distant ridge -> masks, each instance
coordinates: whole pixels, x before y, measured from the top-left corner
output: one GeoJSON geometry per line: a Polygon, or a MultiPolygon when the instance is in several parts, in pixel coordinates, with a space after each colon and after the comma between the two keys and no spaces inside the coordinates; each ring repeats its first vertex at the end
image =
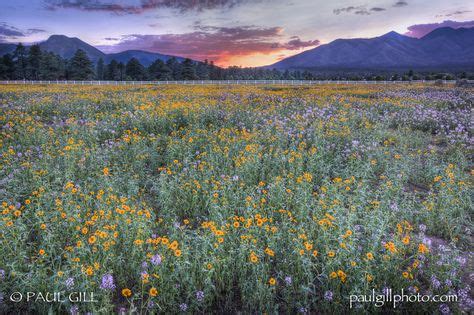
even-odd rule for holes
{"type": "Polygon", "coordinates": [[[299,70],[336,69],[375,69],[379,70],[390,69],[410,68],[414,69],[427,68],[439,69],[446,68],[465,68],[474,69],[474,28],[463,28],[455,29],[448,27],[436,29],[419,39],[406,36],[393,31],[378,37],[366,39],[361,38],[355,39],[338,39],[329,43],[287,58],[264,68],[275,68],[281,70],[299,70]]]}
{"type": "MultiPolygon", "coordinates": [[[[372,38],[342,39],[337,39],[329,43],[287,58],[262,68],[284,70],[380,70],[405,69],[423,69],[444,70],[457,69],[474,70],[474,28],[458,28],[443,27],[434,30],[420,39],[409,37],[392,31],[381,36],[372,38]]],[[[134,58],[138,59],[146,67],[158,59],[166,61],[174,57],[181,62],[185,58],[138,50],[129,50],[117,53],[106,54],[93,46],[75,37],[71,38],[63,35],[52,35],[45,41],[38,44],[43,50],[53,52],[64,58],[71,58],[78,49],[84,50],[92,61],[96,62],[101,58],[107,63],[114,59],[119,62],[125,63],[134,58]]],[[[0,56],[14,52],[16,45],[9,43],[0,43],[0,56]]]]}
{"type": "Polygon", "coordinates": [[[52,35],[45,41],[39,44],[42,50],[53,52],[59,55],[64,58],[71,58],[79,48],[86,52],[89,57],[92,61],[97,62],[99,58],[105,59],[105,54],[96,48],[75,37],[71,38],[63,35],[52,35]]]}
{"type": "MultiPolygon", "coordinates": [[[[79,48],[86,52],[88,56],[93,62],[97,62],[101,57],[107,64],[114,59],[118,62],[127,63],[130,59],[135,58],[139,60],[141,64],[148,66],[156,60],[159,59],[165,62],[174,56],[138,50],[129,50],[117,53],[106,54],[93,46],[75,37],[68,37],[64,35],[51,35],[47,40],[39,43],[42,50],[52,52],[57,54],[64,58],[71,58],[79,48]]],[[[0,43],[0,57],[15,50],[16,45],[8,43],[0,43]]],[[[185,59],[182,57],[174,57],[180,62],[185,59]]]]}

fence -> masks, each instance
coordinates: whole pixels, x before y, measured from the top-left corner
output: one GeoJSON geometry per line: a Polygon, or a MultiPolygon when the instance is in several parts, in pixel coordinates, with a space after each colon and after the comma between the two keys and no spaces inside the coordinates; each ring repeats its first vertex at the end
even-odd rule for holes
{"type": "MultiPolygon", "coordinates": [[[[40,84],[57,84],[80,85],[162,85],[311,85],[334,84],[386,84],[429,83],[442,82],[444,85],[448,83],[453,84],[457,82],[454,80],[430,81],[424,80],[402,81],[360,81],[338,80],[199,80],[177,81],[87,81],[43,80],[39,81],[21,80],[7,80],[3,81],[0,81],[0,85],[11,84],[31,85],[40,84]]],[[[474,80],[469,80],[470,84],[474,83],[474,80]]]]}

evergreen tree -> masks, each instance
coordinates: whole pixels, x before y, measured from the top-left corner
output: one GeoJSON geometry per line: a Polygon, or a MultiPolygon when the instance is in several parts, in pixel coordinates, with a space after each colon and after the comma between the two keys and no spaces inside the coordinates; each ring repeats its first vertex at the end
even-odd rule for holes
{"type": "Polygon", "coordinates": [[[213,61],[210,61],[209,67],[210,69],[210,79],[213,80],[222,80],[223,78],[223,69],[219,67],[215,66],[213,61]]]}
{"type": "Polygon", "coordinates": [[[283,74],[283,79],[286,80],[291,80],[292,78],[291,74],[290,74],[289,70],[285,70],[283,74]]]}
{"type": "Polygon", "coordinates": [[[4,63],[3,57],[1,58],[0,59],[0,79],[5,80],[3,79],[8,79],[7,75],[6,66],[4,63]]]}
{"type": "Polygon", "coordinates": [[[2,66],[1,65],[2,70],[0,72],[0,76],[4,79],[12,80],[15,79],[15,64],[11,55],[10,54],[6,54],[0,59],[2,66]]]}
{"type": "Polygon", "coordinates": [[[65,78],[65,63],[61,57],[51,52],[43,52],[41,58],[39,68],[39,78],[42,80],[57,80],[65,78]]]}
{"type": "Polygon", "coordinates": [[[94,78],[95,72],[94,74],[93,64],[84,51],[80,49],[78,49],[75,54],[70,61],[68,66],[69,70],[69,79],[76,80],[90,80],[94,78]]]}
{"type": "Polygon", "coordinates": [[[209,66],[208,61],[206,58],[205,61],[203,63],[201,62],[197,64],[196,69],[196,74],[198,79],[205,80],[209,80],[210,76],[210,70],[209,66]]]}
{"type": "Polygon", "coordinates": [[[99,80],[103,80],[104,78],[104,62],[102,58],[101,57],[98,61],[96,69],[96,78],[99,80]]]}
{"type": "Polygon", "coordinates": [[[194,63],[191,59],[187,58],[182,62],[182,75],[181,75],[183,80],[194,80],[197,78],[196,73],[196,68],[194,63]]]}
{"type": "Polygon", "coordinates": [[[140,63],[138,59],[134,58],[131,58],[126,65],[125,70],[125,72],[127,79],[142,81],[140,80],[146,80],[146,72],[144,66],[140,63]]]}
{"type": "Polygon", "coordinates": [[[106,67],[104,77],[107,80],[111,80],[115,81],[120,80],[120,76],[118,68],[118,64],[116,60],[112,60],[106,67]]]}
{"type": "Polygon", "coordinates": [[[15,62],[15,79],[26,79],[27,77],[26,73],[27,65],[27,55],[25,47],[20,43],[16,46],[16,48],[13,54],[13,59],[15,62]]]}
{"type": "Polygon", "coordinates": [[[148,72],[150,80],[172,80],[171,71],[171,70],[162,60],[158,59],[156,61],[151,64],[148,68],[148,72]]]}
{"type": "Polygon", "coordinates": [[[180,80],[182,79],[181,74],[181,65],[174,56],[173,58],[168,59],[166,63],[167,67],[171,70],[171,76],[172,80],[180,80]]]}
{"type": "Polygon", "coordinates": [[[27,70],[28,78],[32,80],[38,80],[39,78],[40,63],[42,54],[40,47],[40,46],[36,44],[30,47],[28,56],[27,61],[27,70]]]}
{"type": "Polygon", "coordinates": [[[118,80],[123,81],[125,77],[125,66],[121,61],[120,64],[119,62],[117,66],[118,72],[118,80]]]}

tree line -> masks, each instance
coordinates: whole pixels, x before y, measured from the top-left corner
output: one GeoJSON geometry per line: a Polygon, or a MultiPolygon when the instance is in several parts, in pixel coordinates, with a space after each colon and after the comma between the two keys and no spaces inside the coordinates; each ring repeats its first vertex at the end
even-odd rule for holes
{"type": "Polygon", "coordinates": [[[86,52],[80,49],[75,52],[74,56],[69,59],[64,58],[54,53],[41,50],[40,45],[33,45],[28,48],[19,43],[13,52],[0,57],[0,79],[7,80],[110,80],[119,81],[132,80],[136,81],[155,80],[209,80],[264,79],[268,80],[285,79],[310,79],[314,77],[308,72],[282,72],[270,69],[230,67],[225,69],[217,66],[211,61],[197,62],[187,58],[180,60],[174,57],[165,61],[158,59],[147,67],[141,64],[138,59],[132,58],[126,63],[111,60],[107,65],[101,57],[95,64],[91,61],[86,52]]]}
{"type": "Polygon", "coordinates": [[[33,45],[27,48],[20,43],[11,54],[6,54],[0,58],[0,79],[5,80],[105,80],[122,81],[131,80],[135,81],[176,80],[324,80],[328,79],[341,80],[409,80],[424,79],[428,80],[441,79],[474,78],[472,74],[468,76],[465,72],[456,74],[446,73],[434,73],[416,74],[411,70],[404,73],[374,73],[370,72],[318,71],[280,71],[276,69],[231,67],[225,68],[218,67],[211,61],[198,62],[187,58],[180,60],[174,57],[165,61],[158,59],[147,67],[141,64],[138,59],[132,58],[126,63],[111,60],[107,65],[101,57],[95,64],[90,60],[85,51],[80,49],[75,52],[74,56],[68,59],[51,52],[41,50],[40,45],[33,45]]]}

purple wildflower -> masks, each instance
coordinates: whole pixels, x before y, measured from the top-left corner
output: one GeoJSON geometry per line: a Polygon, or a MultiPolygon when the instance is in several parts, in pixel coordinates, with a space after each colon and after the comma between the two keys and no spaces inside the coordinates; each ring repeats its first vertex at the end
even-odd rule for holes
{"type": "Polygon", "coordinates": [[[188,310],[188,305],[185,303],[183,303],[179,305],[180,311],[185,312],[186,312],[187,308],[188,310]]]}
{"type": "Polygon", "coordinates": [[[284,280],[286,284],[287,286],[288,284],[288,286],[292,284],[292,277],[290,276],[286,276],[284,280]]]}
{"type": "Polygon", "coordinates": [[[442,315],[443,314],[450,314],[450,310],[448,306],[449,305],[443,304],[442,303],[439,307],[439,309],[442,315]]]}
{"type": "Polygon", "coordinates": [[[156,266],[156,265],[160,265],[162,261],[162,259],[160,255],[159,254],[155,254],[157,255],[152,256],[150,260],[152,264],[156,266]]]}
{"type": "Polygon", "coordinates": [[[196,294],[196,298],[198,302],[202,302],[204,298],[204,292],[202,291],[197,291],[196,294]]]}
{"type": "Polygon", "coordinates": [[[432,275],[431,278],[431,284],[434,289],[438,289],[439,288],[441,284],[439,280],[437,279],[435,275],[432,275]]]}
{"type": "Polygon", "coordinates": [[[104,290],[114,290],[115,288],[114,280],[112,275],[110,274],[105,274],[102,278],[100,288],[104,290]]]}
{"type": "Polygon", "coordinates": [[[78,305],[73,305],[70,309],[70,311],[69,309],[71,315],[75,315],[79,314],[79,309],[78,305]]]}
{"type": "Polygon", "coordinates": [[[329,291],[326,291],[324,295],[324,299],[327,301],[332,301],[333,299],[333,292],[328,290],[329,291]]]}
{"type": "Polygon", "coordinates": [[[68,290],[72,289],[72,288],[74,285],[74,278],[71,277],[65,280],[65,284],[68,290]]]}

